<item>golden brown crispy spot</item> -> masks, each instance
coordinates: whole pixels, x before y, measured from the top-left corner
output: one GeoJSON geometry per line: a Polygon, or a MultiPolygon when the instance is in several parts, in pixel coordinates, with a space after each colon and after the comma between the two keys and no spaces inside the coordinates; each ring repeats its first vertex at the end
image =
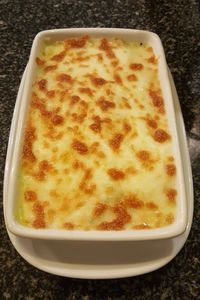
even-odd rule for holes
{"type": "Polygon", "coordinates": [[[47,87],[47,80],[45,79],[40,79],[42,80],[38,81],[38,86],[41,91],[46,91],[47,87]]]}
{"type": "Polygon", "coordinates": [[[116,217],[113,221],[107,222],[106,221],[99,224],[97,227],[98,230],[122,230],[126,224],[130,222],[131,218],[131,217],[128,213],[126,209],[127,208],[124,208],[122,204],[120,204],[112,208],[113,211],[116,216],[116,217]]]}
{"type": "Polygon", "coordinates": [[[137,170],[132,166],[128,167],[125,169],[126,174],[130,174],[135,175],[137,172],[137,170]]]}
{"type": "MultiPolygon", "coordinates": [[[[90,153],[97,155],[99,158],[105,158],[105,155],[102,151],[98,150],[99,143],[97,142],[95,142],[91,144],[90,149],[90,153]]],[[[96,160],[95,162],[99,167],[99,163],[96,163],[96,160]]]]}
{"type": "Polygon", "coordinates": [[[122,80],[120,76],[118,75],[120,74],[114,74],[114,79],[116,83],[121,84],[122,84],[122,80]]]}
{"type": "Polygon", "coordinates": [[[141,230],[146,229],[150,229],[151,228],[148,224],[144,223],[140,224],[138,224],[133,226],[133,229],[141,230]]]}
{"type": "Polygon", "coordinates": [[[55,90],[50,90],[46,92],[46,94],[48,98],[52,98],[55,97],[55,90]]]}
{"type": "Polygon", "coordinates": [[[158,63],[157,62],[157,60],[155,56],[153,55],[147,59],[148,62],[154,64],[158,63]]]}
{"type": "Polygon", "coordinates": [[[57,69],[57,65],[51,65],[46,67],[45,66],[44,71],[47,73],[53,70],[57,69]]]}
{"type": "Polygon", "coordinates": [[[127,208],[140,209],[144,207],[144,203],[143,201],[138,199],[135,195],[129,194],[131,195],[126,196],[124,200],[124,204],[127,208]]]}
{"type": "Polygon", "coordinates": [[[57,198],[59,197],[59,194],[57,190],[54,189],[49,191],[49,195],[52,197],[57,198]]]}
{"type": "Polygon", "coordinates": [[[36,158],[33,152],[33,144],[36,139],[35,129],[36,131],[36,129],[29,124],[28,124],[25,130],[25,134],[23,148],[23,158],[32,162],[33,162],[37,159],[36,158]]]}
{"type": "Polygon", "coordinates": [[[129,65],[130,69],[136,71],[142,70],[144,68],[142,64],[138,63],[133,63],[129,65]]]}
{"type": "Polygon", "coordinates": [[[47,160],[43,160],[39,162],[39,168],[44,171],[49,171],[51,168],[51,166],[47,160]]]}
{"type": "Polygon", "coordinates": [[[118,133],[119,134],[115,134],[112,138],[112,139],[109,140],[109,144],[113,151],[118,151],[124,138],[124,136],[122,134],[118,133]]]}
{"type": "Polygon", "coordinates": [[[104,97],[100,97],[98,101],[97,100],[97,104],[101,109],[103,111],[108,111],[110,109],[115,108],[115,106],[116,106],[114,102],[105,100],[105,99],[104,97]]]}
{"type": "Polygon", "coordinates": [[[111,59],[117,58],[116,57],[107,39],[105,38],[104,37],[101,41],[99,48],[101,50],[105,51],[107,57],[111,59]]]}
{"type": "Polygon", "coordinates": [[[123,180],[125,177],[125,173],[122,171],[115,168],[109,168],[107,172],[111,179],[116,181],[121,180],[123,180]]]}
{"type": "Polygon", "coordinates": [[[137,81],[137,76],[135,74],[131,74],[127,76],[127,80],[130,81],[137,81]]]}
{"type": "Polygon", "coordinates": [[[170,139],[170,135],[165,131],[162,129],[157,129],[154,133],[153,137],[156,142],[163,143],[170,139]]]}
{"type": "Polygon", "coordinates": [[[126,134],[131,131],[132,127],[131,128],[130,124],[126,121],[123,122],[123,127],[126,134]]]}
{"type": "Polygon", "coordinates": [[[69,230],[73,230],[74,228],[74,224],[70,222],[66,222],[63,224],[63,228],[69,230]]]}
{"type": "Polygon", "coordinates": [[[90,78],[94,86],[99,87],[104,85],[108,82],[104,79],[99,77],[90,76],[90,78]]]}
{"type": "Polygon", "coordinates": [[[169,201],[170,202],[174,204],[176,200],[177,193],[176,189],[170,188],[172,189],[168,189],[166,194],[169,201]]]}
{"type": "Polygon", "coordinates": [[[113,67],[117,67],[119,65],[119,61],[120,60],[116,59],[111,62],[111,63],[113,67]]]}
{"type": "Polygon", "coordinates": [[[54,125],[58,125],[63,124],[64,120],[64,118],[62,116],[58,115],[53,115],[51,119],[51,121],[54,125]]]}
{"type": "Polygon", "coordinates": [[[74,167],[72,168],[76,170],[79,169],[84,169],[84,165],[83,162],[79,161],[80,160],[75,160],[73,163],[72,167],[74,167]]]}
{"type": "Polygon", "coordinates": [[[68,90],[60,90],[58,91],[60,96],[59,99],[60,102],[63,102],[68,99],[68,90]]]}
{"type": "Polygon", "coordinates": [[[157,110],[161,113],[164,113],[165,109],[164,111],[164,102],[161,92],[161,90],[155,90],[149,89],[148,92],[150,97],[151,97],[153,105],[157,108],[159,109],[157,110]]]}
{"type": "Polygon", "coordinates": [[[57,54],[52,57],[51,56],[51,60],[59,62],[63,60],[66,54],[66,51],[65,50],[57,54]]]}
{"type": "Polygon", "coordinates": [[[132,108],[128,101],[128,99],[124,97],[122,97],[122,101],[123,101],[125,107],[129,109],[131,109],[132,108]]]}
{"type": "Polygon", "coordinates": [[[112,120],[111,119],[106,117],[107,118],[103,118],[102,121],[102,123],[111,124],[112,122],[112,120]]]}
{"type": "Polygon", "coordinates": [[[108,207],[107,205],[103,203],[97,202],[95,208],[94,207],[94,211],[93,213],[95,217],[98,217],[102,215],[108,207]]]}
{"type": "Polygon", "coordinates": [[[76,204],[76,208],[78,209],[84,206],[84,202],[82,201],[78,201],[76,204]]]}
{"type": "Polygon", "coordinates": [[[37,200],[37,193],[36,192],[31,190],[27,190],[26,192],[25,190],[25,200],[28,202],[33,202],[37,200]]]}
{"type": "Polygon", "coordinates": [[[102,54],[98,53],[97,56],[98,63],[99,61],[100,63],[103,61],[103,57],[102,54]]]}
{"type": "Polygon", "coordinates": [[[111,89],[107,88],[109,89],[106,89],[106,92],[107,96],[113,96],[114,94],[114,93],[111,89]]]}
{"type": "Polygon", "coordinates": [[[102,152],[104,151],[98,151],[97,154],[98,157],[101,158],[105,158],[107,156],[102,152]]]}
{"type": "Polygon", "coordinates": [[[80,104],[83,108],[87,110],[88,106],[88,103],[86,101],[82,100],[81,99],[80,104]]]}
{"type": "Polygon", "coordinates": [[[72,127],[67,127],[68,131],[69,130],[73,133],[75,134],[73,135],[79,135],[79,126],[76,125],[72,127]]]}
{"type": "Polygon", "coordinates": [[[83,35],[85,36],[82,36],[78,38],[74,38],[66,40],[65,43],[66,48],[70,47],[73,48],[83,48],[87,42],[89,38],[89,36],[87,35],[83,35]]]}
{"type": "Polygon", "coordinates": [[[49,119],[53,124],[54,125],[59,125],[63,123],[64,122],[64,118],[56,113],[57,110],[58,112],[60,108],[55,109],[55,111],[53,112],[46,110],[45,104],[40,100],[37,96],[33,95],[31,104],[32,106],[33,107],[39,109],[40,112],[42,116],[49,119]]]}
{"type": "Polygon", "coordinates": [[[100,133],[102,128],[101,125],[101,120],[99,116],[94,116],[93,118],[94,122],[89,126],[91,130],[92,129],[94,132],[99,133],[100,133]]]}
{"type": "Polygon", "coordinates": [[[153,170],[153,169],[155,165],[156,160],[153,160],[151,156],[151,152],[145,150],[141,150],[137,152],[136,151],[136,156],[140,161],[141,164],[142,162],[143,167],[149,170],[149,171],[153,170]]]}
{"type": "Polygon", "coordinates": [[[89,194],[89,195],[93,194],[94,190],[96,189],[96,185],[94,184],[89,184],[89,182],[92,177],[92,170],[90,169],[86,169],[83,176],[81,181],[79,185],[79,187],[85,194],[89,194]]]}
{"type": "Polygon", "coordinates": [[[87,113],[85,112],[82,113],[78,115],[77,113],[72,113],[72,115],[71,115],[74,122],[82,123],[86,117],[87,115],[87,113]]]}
{"type": "Polygon", "coordinates": [[[46,226],[45,219],[44,206],[41,202],[37,201],[38,202],[34,202],[33,206],[33,210],[32,208],[35,218],[32,224],[33,227],[36,228],[45,228],[46,226]]]}
{"type": "Polygon", "coordinates": [[[36,57],[36,62],[38,66],[40,66],[44,65],[45,61],[40,59],[39,57],[36,57]]]}
{"type": "Polygon", "coordinates": [[[158,209],[158,207],[154,202],[150,201],[148,203],[147,201],[145,205],[146,207],[147,208],[152,210],[157,209],[158,209]]]}
{"type": "Polygon", "coordinates": [[[174,176],[175,176],[176,172],[176,166],[173,164],[167,164],[166,167],[166,171],[167,175],[171,177],[174,176]]]}
{"type": "Polygon", "coordinates": [[[95,92],[89,88],[79,88],[79,91],[84,94],[87,94],[89,96],[93,96],[93,92],[95,92]]]}
{"type": "Polygon", "coordinates": [[[73,82],[72,77],[69,75],[64,73],[60,73],[62,74],[59,74],[56,78],[57,81],[71,83],[73,82]]]}
{"type": "Polygon", "coordinates": [[[43,160],[39,162],[39,168],[38,172],[33,174],[34,178],[39,181],[41,181],[45,180],[46,175],[48,172],[53,170],[53,168],[50,163],[46,160],[43,160]]]}
{"type": "Polygon", "coordinates": [[[140,159],[138,160],[144,161],[148,161],[150,159],[150,155],[149,151],[143,150],[142,150],[138,152],[137,151],[136,156],[140,159]]]}
{"type": "MultiPolygon", "coordinates": [[[[81,62],[89,60],[90,56],[89,55],[87,56],[82,56],[82,53],[80,56],[80,54],[73,60],[72,61],[72,62],[76,61],[81,62]]],[[[80,64],[80,68],[82,66],[86,66],[86,67],[89,65],[80,64]]]]}
{"type": "Polygon", "coordinates": [[[147,125],[152,128],[155,129],[157,128],[157,122],[153,119],[151,119],[147,118],[146,121],[147,125]]]}
{"type": "Polygon", "coordinates": [[[153,53],[153,48],[152,47],[148,47],[147,50],[149,53],[153,53]]]}
{"type": "Polygon", "coordinates": [[[76,103],[80,100],[80,97],[76,95],[73,95],[71,96],[70,105],[74,105],[76,103]]]}
{"type": "Polygon", "coordinates": [[[99,142],[93,142],[90,147],[90,151],[91,153],[95,153],[96,152],[98,147],[99,147],[99,142]]]}
{"type": "Polygon", "coordinates": [[[31,106],[34,108],[39,109],[40,112],[43,117],[50,118],[52,116],[52,112],[47,111],[45,105],[45,103],[39,98],[34,94],[32,96],[31,106]]]}
{"type": "Polygon", "coordinates": [[[81,142],[78,140],[74,140],[72,144],[72,148],[79,153],[79,154],[84,155],[88,153],[88,148],[86,144],[82,142],[81,142]]]}
{"type": "Polygon", "coordinates": [[[53,129],[55,128],[49,127],[49,129],[44,135],[44,137],[46,137],[53,140],[59,140],[63,137],[64,133],[65,132],[58,132],[53,129]]]}

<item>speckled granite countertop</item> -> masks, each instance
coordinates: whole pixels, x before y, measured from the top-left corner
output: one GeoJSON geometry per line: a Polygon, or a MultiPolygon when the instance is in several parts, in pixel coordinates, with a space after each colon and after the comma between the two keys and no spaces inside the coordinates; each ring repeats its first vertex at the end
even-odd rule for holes
{"type": "Polygon", "coordinates": [[[198,225],[200,214],[199,204],[200,200],[200,123],[200,37],[199,33],[200,25],[200,13],[199,2],[194,0],[164,1],[125,0],[107,1],[83,1],[79,0],[53,1],[22,1],[18,0],[12,1],[0,0],[0,126],[1,130],[0,141],[1,148],[0,155],[0,169],[1,191],[3,187],[3,176],[9,130],[17,92],[23,71],[27,62],[33,38],[39,31],[52,28],[73,27],[116,27],[144,29],[154,31],[160,36],[165,48],[168,63],[174,77],[179,96],[185,122],[193,170],[195,206],[194,219],[191,232],[183,249],[168,265],[152,273],[137,277],[115,280],[83,280],[63,278],[45,273],[36,269],[24,261],[13,248],[6,233],[3,217],[2,198],[1,192],[0,230],[0,299],[82,299],[86,300],[93,299],[200,299],[200,287],[198,279],[200,267],[200,232],[198,225]]]}

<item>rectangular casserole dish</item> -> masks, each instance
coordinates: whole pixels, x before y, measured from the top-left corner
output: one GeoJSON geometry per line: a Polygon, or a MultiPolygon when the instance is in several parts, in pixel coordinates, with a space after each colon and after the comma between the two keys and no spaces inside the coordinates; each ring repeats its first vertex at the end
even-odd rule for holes
{"type": "Polygon", "coordinates": [[[10,132],[11,139],[8,150],[12,152],[12,156],[11,169],[4,172],[10,172],[8,184],[9,195],[5,210],[5,219],[9,231],[19,236],[32,238],[51,239],[93,240],[143,240],[169,238],[179,235],[185,230],[187,218],[185,192],[180,154],[179,144],[175,120],[173,103],[167,69],[167,66],[163,49],[160,39],[156,34],[146,31],[126,29],[121,29],[95,28],[89,29],[69,29],[51,30],[40,32],[36,37],[33,43],[27,70],[26,80],[20,105],[20,110],[16,122],[16,127],[15,132],[10,132]],[[153,48],[155,54],[158,59],[158,73],[165,106],[168,123],[172,140],[173,150],[177,172],[176,186],[178,193],[176,208],[176,214],[174,223],[168,226],[154,229],[142,230],[123,230],[116,231],[114,230],[108,231],[88,230],[90,231],[78,230],[48,229],[36,229],[23,226],[19,224],[15,217],[16,205],[16,196],[18,188],[18,179],[21,149],[23,138],[24,128],[32,90],[32,84],[36,76],[35,60],[38,55],[42,44],[44,40],[49,39],[58,41],[73,37],[78,37],[86,34],[95,38],[120,38],[128,42],[132,41],[147,44],[153,48]]]}

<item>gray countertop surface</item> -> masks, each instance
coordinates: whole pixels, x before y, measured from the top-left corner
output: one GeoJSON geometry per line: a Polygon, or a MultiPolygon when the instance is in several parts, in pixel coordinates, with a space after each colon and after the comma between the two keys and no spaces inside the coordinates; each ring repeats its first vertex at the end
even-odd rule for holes
{"type": "Polygon", "coordinates": [[[0,228],[0,299],[81,299],[85,300],[96,299],[200,299],[200,291],[199,277],[200,271],[200,232],[199,228],[200,210],[200,83],[200,9],[199,2],[194,0],[164,1],[125,0],[107,1],[83,1],[79,0],[57,1],[22,1],[18,0],[14,1],[0,0],[0,126],[1,130],[0,141],[1,148],[0,155],[0,176],[1,192],[3,188],[4,165],[11,121],[17,93],[23,71],[27,63],[34,36],[41,30],[56,28],[85,27],[112,27],[141,29],[153,31],[159,35],[164,45],[167,61],[174,78],[178,93],[183,114],[186,130],[192,166],[194,186],[194,217],[191,232],[185,245],[181,251],[169,264],[154,272],[136,277],[107,280],[85,280],[65,278],[54,275],[48,274],[35,268],[26,262],[16,251],[9,240],[5,227],[3,215],[3,193],[1,193],[0,228]]]}

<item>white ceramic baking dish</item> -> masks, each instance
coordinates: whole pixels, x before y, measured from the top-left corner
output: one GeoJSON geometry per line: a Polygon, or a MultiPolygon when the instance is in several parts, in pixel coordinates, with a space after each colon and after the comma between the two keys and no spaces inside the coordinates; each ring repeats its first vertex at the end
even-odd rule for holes
{"type": "Polygon", "coordinates": [[[5,204],[4,211],[6,224],[9,231],[18,236],[41,239],[74,240],[115,241],[130,240],[151,240],[175,237],[184,232],[187,222],[187,212],[185,191],[182,164],[180,156],[180,150],[171,90],[168,74],[166,61],[164,52],[160,38],[156,34],[147,31],[127,29],[101,28],[79,28],[77,29],[65,29],[49,30],[41,32],[35,37],[31,51],[27,70],[27,74],[23,91],[19,91],[21,94],[21,101],[15,109],[10,135],[8,148],[8,152],[5,170],[6,186],[5,190],[10,194],[6,196],[7,200],[5,204]],[[23,131],[32,88],[32,83],[36,74],[35,59],[40,50],[43,39],[50,38],[56,40],[60,40],[72,37],[78,36],[87,34],[93,37],[105,37],[109,38],[116,37],[121,38],[127,41],[135,41],[144,43],[150,45],[154,50],[156,57],[158,57],[159,77],[164,99],[172,139],[175,161],[177,168],[177,186],[178,194],[176,212],[176,217],[174,223],[168,226],[156,229],[140,230],[104,231],[86,231],[54,229],[34,229],[23,226],[17,222],[15,218],[17,183],[19,168],[21,145],[23,138],[23,131]]]}

